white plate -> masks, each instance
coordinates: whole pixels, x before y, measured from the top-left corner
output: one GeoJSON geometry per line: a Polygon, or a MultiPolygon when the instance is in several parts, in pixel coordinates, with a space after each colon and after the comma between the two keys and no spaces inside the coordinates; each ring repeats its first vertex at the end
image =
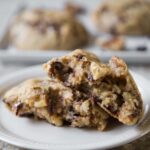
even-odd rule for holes
{"type": "MultiPolygon", "coordinates": [[[[0,102],[0,140],[2,140],[15,145],[26,148],[42,150],[40,149],[69,149],[67,150],[76,149],[101,149],[110,148],[124,144],[132,141],[140,137],[149,132],[150,128],[150,100],[149,102],[150,92],[148,91],[150,84],[150,82],[139,75],[132,73],[140,89],[144,101],[144,105],[145,111],[144,116],[142,120],[138,125],[132,126],[126,126],[124,125],[118,126],[110,130],[104,132],[100,132],[96,130],[89,130],[67,127],[56,127],[42,121],[37,121],[30,119],[17,117],[7,110],[1,100],[0,102]]],[[[26,79],[33,77],[46,76],[41,66],[35,66],[13,74],[6,76],[0,80],[0,92],[1,94],[11,87],[26,79]]]]}

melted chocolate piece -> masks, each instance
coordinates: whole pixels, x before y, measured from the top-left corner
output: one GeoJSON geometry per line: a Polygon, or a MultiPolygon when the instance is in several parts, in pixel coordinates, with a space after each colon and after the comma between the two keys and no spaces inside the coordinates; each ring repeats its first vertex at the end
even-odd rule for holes
{"type": "Polygon", "coordinates": [[[93,96],[92,99],[95,103],[101,103],[102,101],[99,97],[95,96],[93,96]]]}
{"type": "Polygon", "coordinates": [[[120,108],[124,103],[123,96],[119,94],[117,96],[117,103],[120,108]]]}
{"type": "Polygon", "coordinates": [[[133,111],[135,112],[131,114],[130,117],[132,118],[133,116],[133,118],[137,117],[140,113],[139,111],[133,111]]]}
{"type": "Polygon", "coordinates": [[[68,126],[72,125],[71,124],[71,121],[67,120],[64,120],[63,123],[63,125],[68,126]]]}
{"type": "Polygon", "coordinates": [[[79,62],[84,56],[82,55],[77,55],[76,57],[79,62]]]}
{"type": "Polygon", "coordinates": [[[63,64],[60,62],[55,62],[53,68],[54,66],[55,70],[59,71],[64,68],[63,64]]]}
{"type": "Polygon", "coordinates": [[[112,113],[115,114],[119,111],[112,106],[113,105],[109,105],[107,106],[103,106],[106,108],[112,113]]]}
{"type": "Polygon", "coordinates": [[[56,91],[51,89],[49,96],[48,103],[48,111],[52,114],[58,113],[57,112],[57,107],[59,102],[57,101],[61,98],[58,96],[58,92],[56,89],[56,91]]]}
{"type": "Polygon", "coordinates": [[[19,116],[23,117],[27,117],[32,118],[34,117],[34,114],[32,113],[30,113],[26,112],[28,113],[19,114],[19,116]]]}
{"type": "Polygon", "coordinates": [[[90,86],[89,85],[85,83],[84,85],[84,83],[80,85],[77,87],[77,91],[78,89],[79,91],[88,95],[90,94],[90,86]]]}
{"type": "Polygon", "coordinates": [[[14,109],[15,109],[16,116],[17,115],[19,115],[19,111],[23,106],[24,105],[20,102],[19,102],[15,104],[13,108],[14,109]]]}
{"type": "Polygon", "coordinates": [[[57,75],[57,76],[60,80],[65,81],[67,80],[69,75],[72,73],[73,73],[73,69],[69,67],[64,66],[61,62],[54,62],[52,65],[52,67],[50,71],[52,74],[57,75]]]}

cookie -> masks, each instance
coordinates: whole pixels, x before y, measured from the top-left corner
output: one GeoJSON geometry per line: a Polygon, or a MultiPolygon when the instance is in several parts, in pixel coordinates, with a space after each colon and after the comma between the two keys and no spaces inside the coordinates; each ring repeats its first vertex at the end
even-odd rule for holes
{"type": "Polygon", "coordinates": [[[105,0],[99,5],[93,13],[92,16],[93,21],[98,29],[103,32],[106,32],[114,34],[133,35],[150,35],[150,27],[149,29],[150,23],[150,2],[147,0],[122,0],[124,1],[116,0],[105,0]]]}
{"type": "Polygon", "coordinates": [[[83,25],[76,20],[75,17],[73,17],[68,13],[64,11],[58,11],[46,10],[38,9],[34,9],[32,10],[26,10],[22,12],[22,13],[15,17],[11,26],[10,29],[9,35],[11,44],[18,49],[25,50],[51,50],[49,49],[58,50],[69,50],[86,45],[88,42],[88,38],[89,36],[86,30],[83,25]]]}
{"type": "Polygon", "coordinates": [[[87,95],[104,110],[113,117],[116,118],[121,122],[128,125],[132,125],[137,123],[141,119],[143,112],[143,105],[141,96],[136,84],[133,78],[129,72],[127,66],[123,60],[119,58],[115,57],[111,58],[108,64],[103,63],[94,55],[88,52],[84,51],[78,49],[67,55],[62,57],[53,59],[48,62],[44,64],[44,68],[47,73],[49,77],[57,80],[66,86],[77,90],[87,95]]]}
{"type": "Polygon", "coordinates": [[[101,109],[101,108],[98,104],[94,103],[92,99],[80,91],[74,90],[68,87],[66,87],[61,83],[55,80],[49,79],[32,79],[25,81],[22,83],[6,92],[4,96],[4,101],[8,107],[12,112],[18,116],[24,116],[29,117],[33,116],[37,118],[43,119],[52,124],[58,126],[69,125],[73,127],[83,127],[96,128],[101,131],[105,129],[107,125],[109,115],[101,109]]]}

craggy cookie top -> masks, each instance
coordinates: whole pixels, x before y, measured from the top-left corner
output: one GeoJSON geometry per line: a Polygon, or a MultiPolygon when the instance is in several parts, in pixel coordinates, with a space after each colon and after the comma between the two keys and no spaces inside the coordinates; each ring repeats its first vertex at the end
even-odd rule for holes
{"type": "Polygon", "coordinates": [[[46,71],[51,78],[57,78],[63,81],[67,84],[78,85],[76,84],[81,84],[81,82],[87,82],[92,81],[92,78],[96,79],[101,74],[102,77],[104,73],[105,75],[105,72],[109,71],[104,65],[104,72],[99,72],[98,67],[101,66],[100,61],[94,54],[78,49],[65,56],[59,57],[61,58],[54,58],[45,64],[43,66],[46,71]]]}
{"type": "Polygon", "coordinates": [[[123,1],[117,0],[104,0],[97,8],[94,12],[92,16],[93,18],[93,20],[99,30],[106,32],[109,32],[115,34],[144,35],[150,35],[150,27],[149,29],[150,23],[150,1],[146,0],[121,0],[123,1]]]}
{"type": "Polygon", "coordinates": [[[71,49],[76,47],[85,45],[88,41],[88,34],[86,30],[81,23],[79,23],[75,17],[73,17],[68,13],[64,11],[58,11],[43,9],[33,9],[31,10],[26,10],[17,16],[16,16],[10,29],[10,38],[12,42],[12,44],[18,48],[23,49],[54,49],[71,49]]]}
{"type": "Polygon", "coordinates": [[[143,113],[143,108],[142,99],[139,91],[136,84],[128,70],[128,67],[122,59],[115,57],[111,58],[108,64],[102,63],[96,56],[85,51],[79,50],[75,50],[75,51],[65,56],[59,58],[55,58],[51,60],[46,64],[44,64],[44,68],[48,74],[50,78],[56,79],[64,84],[65,86],[73,88],[84,93],[93,99],[93,101],[99,105],[107,112],[112,116],[116,118],[121,122],[125,124],[130,125],[137,123],[141,117],[143,113]]]}

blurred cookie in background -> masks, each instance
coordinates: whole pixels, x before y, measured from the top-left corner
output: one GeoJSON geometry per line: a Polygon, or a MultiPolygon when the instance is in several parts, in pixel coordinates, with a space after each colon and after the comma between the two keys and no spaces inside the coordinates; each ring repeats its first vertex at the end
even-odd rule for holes
{"type": "Polygon", "coordinates": [[[125,39],[121,36],[113,36],[109,37],[101,37],[97,38],[95,44],[96,42],[96,45],[100,47],[100,48],[104,50],[117,51],[123,51],[125,48],[125,39]]]}
{"type": "Polygon", "coordinates": [[[92,16],[92,18],[96,26],[100,31],[114,34],[133,35],[150,35],[150,1],[146,0],[104,0],[97,8],[93,13],[92,16]]]}
{"type": "Polygon", "coordinates": [[[84,46],[88,43],[88,34],[86,30],[82,24],[77,21],[74,17],[67,12],[58,10],[56,11],[40,9],[34,9],[30,10],[26,10],[14,18],[9,34],[10,38],[11,44],[18,49],[25,50],[44,50],[55,49],[62,50],[60,49],[68,50],[84,46]]]}

